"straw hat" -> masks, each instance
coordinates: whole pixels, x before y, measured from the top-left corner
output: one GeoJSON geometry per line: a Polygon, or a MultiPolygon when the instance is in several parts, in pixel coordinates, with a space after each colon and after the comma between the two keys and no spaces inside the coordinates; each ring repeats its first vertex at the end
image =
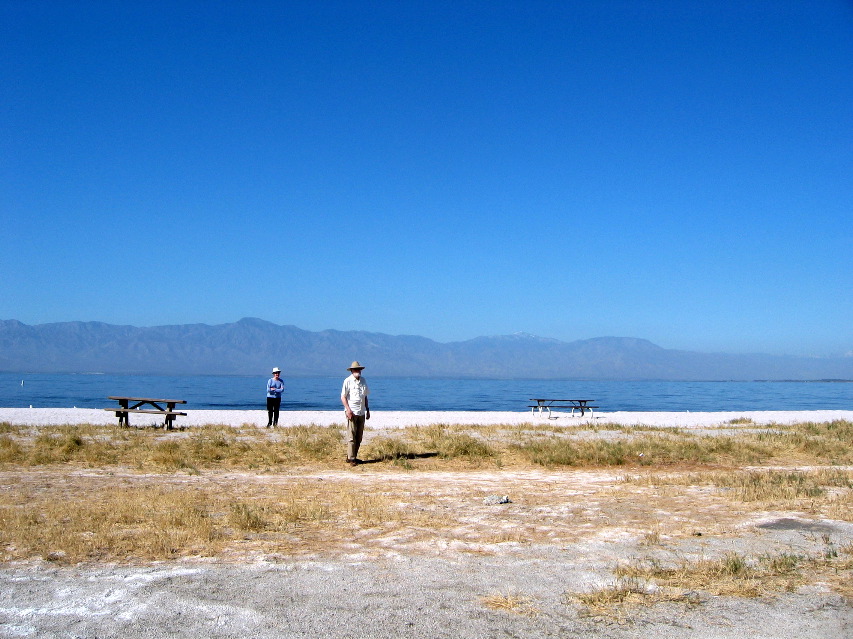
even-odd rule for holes
{"type": "Polygon", "coordinates": [[[275,367],[272,369],[272,373],[281,373],[281,370],[277,367],[275,367]]]}
{"type": "Polygon", "coordinates": [[[353,361],[349,368],[346,370],[364,370],[362,369],[366,368],[357,361],[353,361]]]}

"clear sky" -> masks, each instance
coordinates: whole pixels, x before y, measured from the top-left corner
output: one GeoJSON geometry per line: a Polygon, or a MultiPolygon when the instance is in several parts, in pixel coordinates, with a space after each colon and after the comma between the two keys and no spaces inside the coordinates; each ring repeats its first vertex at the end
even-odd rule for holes
{"type": "Polygon", "coordinates": [[[443,342],[522,331],[569,341],[611,335],[647,338],[664,347],[705,351],[840,355],[853,351],[853,3],[844,0],[515,2],[489,1],[285,2],[135,2],[0,0],[0,317],[35,324],[79,319],[138,325],[231,322],[248,315],[312,330],[334,329],[422,335],[443,342]]]}

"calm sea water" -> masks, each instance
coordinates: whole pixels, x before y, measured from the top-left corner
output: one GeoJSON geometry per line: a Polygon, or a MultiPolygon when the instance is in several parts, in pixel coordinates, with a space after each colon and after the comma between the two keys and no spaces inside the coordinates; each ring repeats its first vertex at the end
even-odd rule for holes
{"type": "MultiPolygon", "coordinates": [[[[807,382],[704,382],[512,380],[383,378],[366,376],[371,389],[371,407],[375,410],[418,410],[523,411],[531,397],[591,398],[605,411],[829,410],[853,410],[853,383],[807,382]]],[[[0,407],[60,407],[105,408],[113,403],[106,398],[113,395],[186,399],[188,409],[259,409],[265,407],[266,376],[164,376],[0,373],[0,407]]],[[[341,410],[339,395],[344,375],[338,378],[284,378],[286,388],[282,410],[341,410]]]]}

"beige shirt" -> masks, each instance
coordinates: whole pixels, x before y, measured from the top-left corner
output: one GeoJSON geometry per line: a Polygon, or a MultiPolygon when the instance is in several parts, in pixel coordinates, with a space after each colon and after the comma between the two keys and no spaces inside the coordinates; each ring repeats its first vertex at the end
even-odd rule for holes
{"type": "Polygon", "coordinates": [[[369,389],[367,383],[363,378],[357,379],[352,374],[344,380],[341,393],[341,397],[347,399],[348,404],[354,415],[365,415],[365,399],[369,394],[369,389]]]}

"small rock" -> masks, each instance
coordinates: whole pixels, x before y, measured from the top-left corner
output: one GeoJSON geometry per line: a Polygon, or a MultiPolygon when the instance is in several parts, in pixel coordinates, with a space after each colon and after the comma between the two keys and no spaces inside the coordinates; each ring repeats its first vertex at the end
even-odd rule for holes
{"type": "Polygon", "coordinates": [[[483,499],[483,503],[486,505],[494,505],[508,503],[512,503],[507,495],[502,496],[496,495],[490,495],[483,499]]]}

